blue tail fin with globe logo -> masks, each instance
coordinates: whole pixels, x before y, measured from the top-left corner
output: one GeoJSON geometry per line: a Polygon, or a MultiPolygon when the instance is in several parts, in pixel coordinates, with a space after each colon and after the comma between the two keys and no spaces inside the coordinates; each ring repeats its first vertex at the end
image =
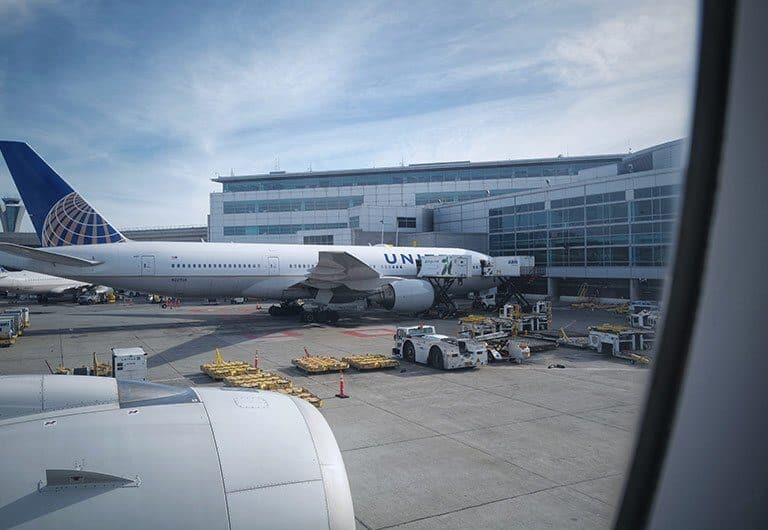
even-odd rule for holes
{"type": "Polygon", "coordinates": [[[24,142],[0,141],[0,149],[30,217],[44,247],[102,244],[126,241],[125,237],[109,223],[76,192],[24,142]]]}

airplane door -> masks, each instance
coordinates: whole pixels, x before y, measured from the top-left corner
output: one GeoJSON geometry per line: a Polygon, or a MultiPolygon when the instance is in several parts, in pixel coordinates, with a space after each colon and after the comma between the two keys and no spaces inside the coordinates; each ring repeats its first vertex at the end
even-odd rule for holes
{"type": "Polygon", "coordinates": [[[279,257],[267,257],[267,263],[268,275],[279,275],[279,257]]]}
{"type": "Polygon", "coordinates": [[[141,256],[141,276],[155,276],[155,256],[141,256]]]}

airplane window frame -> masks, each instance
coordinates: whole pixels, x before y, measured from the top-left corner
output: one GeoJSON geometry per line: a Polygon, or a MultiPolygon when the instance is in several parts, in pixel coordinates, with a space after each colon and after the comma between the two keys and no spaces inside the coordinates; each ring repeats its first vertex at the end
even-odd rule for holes
{"type": "Polygon", "coordinates": [[[659,337],[654,369],[647,387],[645,405],[640,418],[627,478],[614,522],[614,528],[628,529],[645,528],[648,522],[672,431],[686,368],[703,278],[715,199],[718,189],[718,176],[727,110],[736,3],[702,0],[699,13],[698,60],[686,174],[677,230],[674,261],[671,265],[664,300],[664,319],[659,337]]]}

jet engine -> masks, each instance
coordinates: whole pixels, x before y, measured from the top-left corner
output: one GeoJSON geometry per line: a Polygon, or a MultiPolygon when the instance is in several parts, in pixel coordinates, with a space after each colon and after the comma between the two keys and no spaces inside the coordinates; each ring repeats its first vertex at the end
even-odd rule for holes
{"type": "Polygon", "coordinates": [[[348,478],[336,440],[322,415],[304,400],[274,392],[227,388],[186,388],[104,378],[55,375],[0,376],[0,437],[9,452],[3,457],[0,484],[0,526],[31,528],[125,529],[148,528],[224,529],[253,527],[268,528],[355,528],[348,478]]]}
{"type": "Polygon", "coordinates": [[[411,312],[415,313],[427,310],[434,304],[435,298],[435,294],[434,289],[428,281],[415,279],[397,280],[381,288],[374,301],[386,309],[401,312],[411,312]]]}

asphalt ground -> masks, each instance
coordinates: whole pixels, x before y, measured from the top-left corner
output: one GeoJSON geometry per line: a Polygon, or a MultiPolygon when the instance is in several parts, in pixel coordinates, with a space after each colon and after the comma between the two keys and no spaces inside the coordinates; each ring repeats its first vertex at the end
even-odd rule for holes
{"type": "MultiPolygon", "coordinates": [[[[501,363],[475,369],[446,372],[405,362],[399,369],[369,372],[348,371],[344,376],[350,400],[337,399],[339,374],[307,375],[291,365],[290,359],[304,355],[304,347],[317,356],[391,352],[393,331],[398,324],[415,324],[418,320],[381,311],[346,313],[336,326],[300,323],[294,318],[275,319],[266,313],[267,305],[186,305],[172,310],[139,301],[93,306],[29,303],[32,325],[14,346],[0,350],[0,374],[47,373],[46,361],[57,367],[62,356],[68,368],[91,363],[94,351],[102,362],[108,362],[110,348],[140,346],[148,353],[150,380],[173,385],[219,385],[200,372],[200,364],[213,360],[218,347],[225,358],[252,361],[258,351],[260,368],[282,374],[323,399],[322,411],[337,438],[348,470],[358,528],[608,528],[619,495],[649,370],[589,351],[560,349],[535,355],[523,365],[501,363]],[[566,368],[547,368],[556,363],[566,368]]],[[[586,326],[605,322],[624,323],[624,317],[607,312],[554,308],[553,328],[565,327],[570,335],[586,331],[586,326]]],[[[456,320],[421,320],[447,334],[456,333],[456,320]]]]}

